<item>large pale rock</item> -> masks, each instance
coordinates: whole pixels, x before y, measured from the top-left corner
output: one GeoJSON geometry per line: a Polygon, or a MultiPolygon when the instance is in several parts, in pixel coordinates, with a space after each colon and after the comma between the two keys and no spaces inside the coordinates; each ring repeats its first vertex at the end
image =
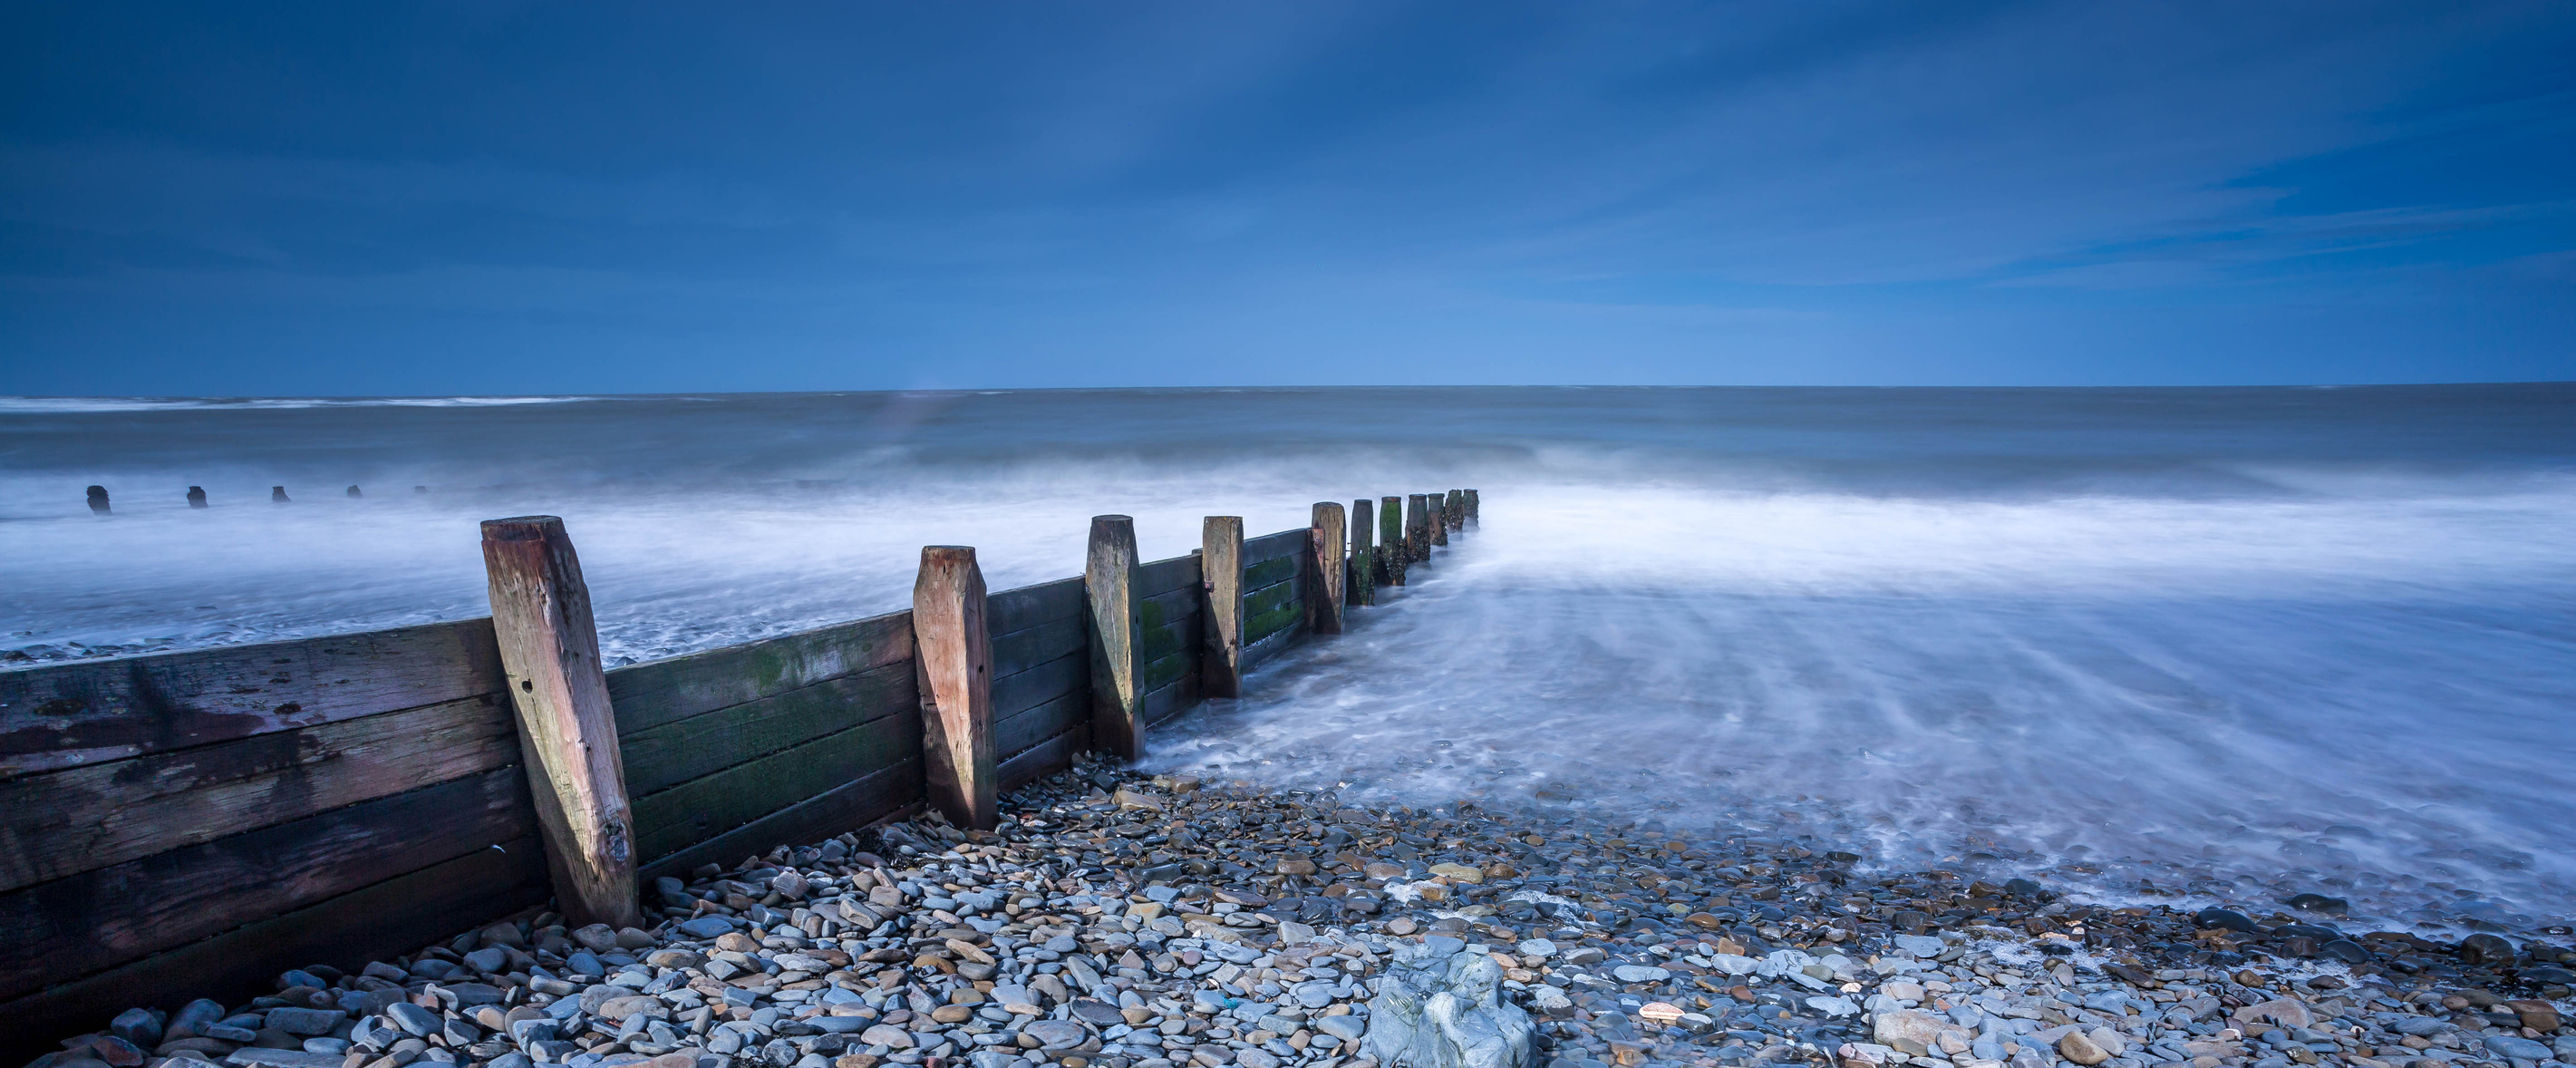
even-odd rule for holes
{"type": "Polygon", "coordinates": [[[1526,1012],[1500,998],[1501,967],[1490,956],[1467,949],[1459,940],[1437,936],[1399,946],[1378,994],[1369,1003],[1371,1012],[1361,1050],[1384,1068],[1533,1068],[1537,1063],[1534,1045],[1535,1025],[1526,1012]]]}

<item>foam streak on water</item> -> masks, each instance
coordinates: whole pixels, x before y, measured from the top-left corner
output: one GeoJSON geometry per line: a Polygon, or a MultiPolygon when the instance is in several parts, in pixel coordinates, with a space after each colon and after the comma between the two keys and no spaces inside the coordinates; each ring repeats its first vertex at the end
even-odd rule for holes
{"type": "Polygon", "coordinates": [[[1309,501],[1479,486],[1487,522],[1347,636],[1281,657],[1252,689],[1158,737],[1155,762],[1291,785],[1334,784],[1411,801],[1543,802],[1686,826],[1742,821],[1864,846],[1875,862],[2037,875],[2110,899],[2169,895],[2259,903],[2321,889],[2377,923],[2482,921],[2527,930],[2576,913],[2576,561],[2576,388],[2520,386],[2307,391],[1297,390],[386,401],[16,400],[0,406],[0,647],[40,659],[259,640],[476,615],[484,610],[475,520],[537,511],[565,515],[584,560],[613,658],[662,656],[904,607],[921,544],[975,544],[994,589],[1078,573],[1090,514],[1132,513],[1149,557],[1188,551],[1204,514],[1242,514],[1253,533],[1303,525],[1309,501]],[[80,504],[87,483],[109,484],[117,515],[96,520],[80,504]],[[218,507],[192,513],[178,496],[205,484],[218,507]]]}

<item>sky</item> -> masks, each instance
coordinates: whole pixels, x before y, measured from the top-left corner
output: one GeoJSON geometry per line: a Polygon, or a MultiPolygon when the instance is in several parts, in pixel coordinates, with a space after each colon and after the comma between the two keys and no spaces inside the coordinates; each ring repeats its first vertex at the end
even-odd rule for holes
{"type": "Polygon", "coordinates": [[[2576,380],[2576,4],[2532,3],[1467,2],[774,4],[17,2],[0,7],[0,393],[42,395],[436,395],[857,389],[1349,384],[2151,385],[2576,380]]]}

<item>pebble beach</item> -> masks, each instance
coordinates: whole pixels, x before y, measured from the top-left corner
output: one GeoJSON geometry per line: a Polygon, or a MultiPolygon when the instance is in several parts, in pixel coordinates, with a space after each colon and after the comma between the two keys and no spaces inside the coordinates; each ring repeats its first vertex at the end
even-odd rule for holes
{"type": "Polygon", "coordinates": [[[830,1068],[1040,1068],[1696,1068],[1796,1063],[1831,1068],[2288,1068],[2292,1066],[2561,1068],[2576,1060],[2568,941],[2339,930],[2337,900],[2308,894],[2272,912],[2087,906],[2025,879],[1994,885],[1943,872],[1877,873],[1860,856],[1799,837],[1686,835],[1620,819],[1480,809],[1346,806],[1329,793],[1281,792],[1101,765],[1077,767],[1008,796],[998,831],[962,832],[929,815],[658,881],[645,891],[652,929],[568,928],[552,913],[494,924],[353,972],[317,965],[278,976],[275,992],[233,1005],[213,1000],[132,1009],[27,1068],[186,1068],[209,1063],[287,1068],[398,1068],[410,1064],[830,1068]],[[1476,986],[1426,1011],[1424,976],[1476,986]]]}

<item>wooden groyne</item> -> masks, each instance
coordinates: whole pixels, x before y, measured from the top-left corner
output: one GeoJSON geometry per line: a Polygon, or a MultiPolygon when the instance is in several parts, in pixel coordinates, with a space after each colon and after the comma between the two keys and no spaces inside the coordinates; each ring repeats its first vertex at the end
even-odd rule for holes
{"type": "Polygon", "coordinates": [[[652,924],[664,914],[649,881],[935,808],[963,827],[992,827],[996,797],[1096,751],[1133,759],[1149,730],[1211,697],[1240,697],[1245,676],[1299,640],[1342,632],[1348,606],[1369,604],[1478,516],[1475,490],[1315,505],[1311,527],[1246,538],[1239,517],[1209,517],[1198,552],[1141,562],[1127,516],[1094,519],[1084,575],[988,594],[971,547],[924,548],[912,609],[668,659],[604,670],[578,557],[560,519],[493,520],[482,528],[493,616],[380,631],[0,672],[0,1046],[34,1049],[132,1006],[267,990],[283,970],[319,963],[350,969],[552,901],[573,923],[652,924]]]}

